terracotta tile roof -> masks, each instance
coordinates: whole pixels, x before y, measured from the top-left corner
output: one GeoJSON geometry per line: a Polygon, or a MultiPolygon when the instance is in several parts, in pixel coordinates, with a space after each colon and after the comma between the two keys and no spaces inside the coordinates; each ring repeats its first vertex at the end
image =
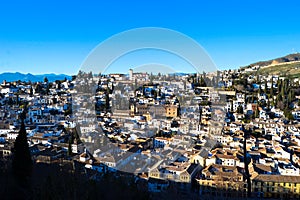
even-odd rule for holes
{"type": "Polygon", "coordinates": [[[261,175],[263,174],[256,176],[253,180],[253,181],[268,182],[287,183],[300,183],[300,176],[291,176],[275,175],[261,175]]]}

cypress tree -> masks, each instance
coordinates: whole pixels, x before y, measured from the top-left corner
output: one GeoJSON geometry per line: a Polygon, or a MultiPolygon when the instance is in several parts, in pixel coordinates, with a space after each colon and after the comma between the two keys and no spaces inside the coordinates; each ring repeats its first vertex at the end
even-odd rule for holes
{"type": "Polygon", "coordinates": [[[273,77],[272,75],[271,81],[271,85],[270,94],[273,99],[274,88],[273,85],[274,84],[273,77]]]}
{"type": "Polygon", "coordinates": [[[237,109],[237,113],[242,114],[243,114],[243,109],[242,105],[239,105],[237,109]]]}
{"type": "Polygon", "coordinates": [[[251,176],[249,170],[249,165],[251,161],[251,157],[250,159],[247,155],[247,147],[246,149],[247,143],[247,139],[249,135],[249,130],[246,130],[244,126],[244,123],[242,126],[242,131],[244,132],[243,145],[243,152],[245,168],[245,172],[244,176],[246,180],[247,184],[247,197],[250,198],[251,198],[251,176]]]}
{"type": "Polygon", "coordinates": [[[267,81],[265,79],[264,86],[264,93],[267,94],[267,81]]]}
{"type": "Polygon", "coordinates": [[[70,138],[68,142],[68,153],[67,151],[69,157],[70,156],[72,155],[72,139],[70,138]]]}
{"type": "Polygon", "coordinates": [[[21,117],[21,127],[19,131],[19,133],[16,139],[14,144],[13,155],[12,167],[15,178],[19,181],[26,181],[27,178],[31,176],[33,164],[32,161],[27,140],[27,136],[24,121],[24,112],[21,117]]]}

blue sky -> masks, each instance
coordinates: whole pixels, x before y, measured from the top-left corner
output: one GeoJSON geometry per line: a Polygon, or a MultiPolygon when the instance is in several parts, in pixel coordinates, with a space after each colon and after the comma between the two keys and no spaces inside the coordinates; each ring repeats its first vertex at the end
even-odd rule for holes
{"type": "MultiPolygon", "coordinates": [[[[15,71],[38,74],[45,73],[57,73],[76,74],[85,58],[99,43],[113,35],[129,29],[143,27],[162,27],[172,29],[187,35],[197,41],[209,54],[219,69],[235,68],[249,64],[256,61],[270,59],[286,55],[300,50],[299,1],[265,1],[251,0],[239,1],[235,0],[203,1],[198,0],[192,1],[160,1],[156,0],[132,1],[66,1],[62,2],[54,0],[48,1],[13,1],[1,1],[0,12],[0,72],[15,71]]],[[[119,71],[124,72],[130,67],[121,65],[119,71]]],[[[137,62],[133,60],[133,64],[137,62]]]]}

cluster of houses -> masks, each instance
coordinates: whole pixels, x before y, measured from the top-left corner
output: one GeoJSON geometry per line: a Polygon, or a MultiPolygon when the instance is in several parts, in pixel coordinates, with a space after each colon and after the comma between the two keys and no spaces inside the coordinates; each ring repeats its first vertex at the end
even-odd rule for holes
{"type": "MultiPolygon", "coordinates": [[[[300,198],[300,127],[298,121],[300,117],[300,109],[294,98],[293,121],[288,121],[284,111],[274,106],[262,107],[260,101],[269,101],[269,97],[262,92],[253,97],[253,90],[234,89],[236,79],[249,71],[238,70],[217,72],[218,80],[218,87],[196,85],[190,81],[190,75],[150,75],[146,73],[134,73],[130,70],[129,75],[119,74],[98,75],[82,74],[73,80],[65,80],[53,82],[30,83],[26,82],[3,82],[0,86],[0,155],[7,158],[11,156],[14,141],[18,135],[20,113],[27,108],[26,123],[26,130],[28,134],[28,142],[34,162],[52,163],[75,162],[74,167],[79,166],[85,171],[92,171],[100,175],[107,172],[119,173],[129,173],[135,176],[138,181],[144,181],[148,190],[155,193],[165,191],[173,184],[184,185],[186,191],[193,187],[198,195],[210,195],[232,197],[246,197],[248,190],[245,172],[245,160],[250,159],[248,166],[251,177],[252,194],[262,197],[281,197],[300,198]],[[249,101],[250,97],[256,101],[249,101]]],[[[277,76],[261,76],[260,79],[275,82],[281,78],[277,76]]],[[[217,74],[208,72],[205,78],[212,79],[217,74]]],[[[272,84],[260,84],[259,89],[264,90],[264,85],[270,89],[272,84]]],[[[254,83],[255,77],[250,74],[247,81],[254,83]]]]}
{"type": "MultiPolygon", "coordinates": [[[[205,167],[197,179],[200,185],[200,193],[203,194],[230,196],[242,196],[246,193],[245,170],[245,156],[251,158],[249,165],[249,172],[251,176],[251,191],[257,197],[288,198],[299,198],[300,192],[300,175],[299,170],[300,164],[299,160],[300,152],[299,153],[300,128],[298,119],[299,107],[299,98],[296,96],[288,106],[293,117],[287,117],[288,113],[272,104],[274,100],[279,97],[274,93],[274,98],[263,91],[277,89],[277,82],[286,80],[286,78],[275,75],[255,75],[248,74],[249,70],[237,70],[233,71],[224,71],[222,75],[224,83],[230,82],[234,82],[234,78],[241,76],[248,79],[248,84],[241,91],[236,84],[235,94],[228,94],[225,109],[227,112],[222,132],[220,135],[213,135],[221,146],[211,151],[206,161],[205,167]],[[246,152],[244,152],[244,144],[246,144],[246,152]],[[249,84],[255,85],[249,89],[249,84]],[[248,100],[254,97],[255,101],[248,100]]],[[[299,85],[299,79],[290,80],[292,85],[299,85]]],[[[225,86],[225,89],[232,88],[232,86],[225,86]]],[[[254,66],[250,71],[256,70],[254,66]]],[[[287,94],[284,98],[288,99],[287,94]]]]}

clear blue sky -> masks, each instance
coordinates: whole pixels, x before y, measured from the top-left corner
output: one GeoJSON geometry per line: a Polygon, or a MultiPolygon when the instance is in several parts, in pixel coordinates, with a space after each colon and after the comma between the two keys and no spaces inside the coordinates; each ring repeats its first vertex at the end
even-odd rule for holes
{"type": "Polygon", "coordinates": [[[0,8],[0,72],[15,71],[38,74],[43,73],[56,73],[77,74],[81,64],[90,51],[99,43],[111,36],[125,30],[141,27],[162,27],[172,29],[185,34],[199,42],[209,54],[220,69],[233,68],[249,64],[256,61],[275,58],[300,50],[299,1],[268,1],[248,0],[243,1],[237,0],[175,1],[150,0],[122,1],[66,1],[34,1],[30,0],[22,1],[2,1],[0,8]]]}

